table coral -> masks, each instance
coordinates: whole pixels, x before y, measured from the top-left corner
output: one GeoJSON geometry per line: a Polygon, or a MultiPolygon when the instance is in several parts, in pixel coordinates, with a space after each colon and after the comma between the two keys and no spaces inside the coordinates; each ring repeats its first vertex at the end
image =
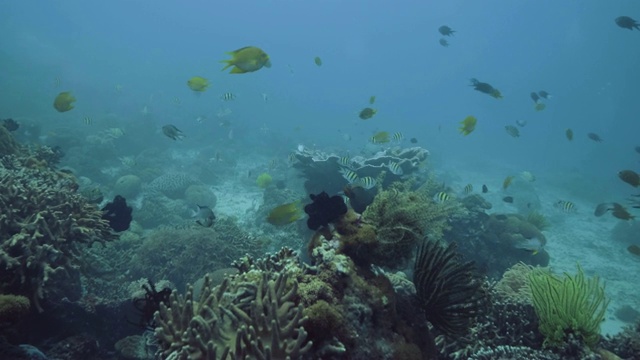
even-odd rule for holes
{"type": "MultiPolygon", "coordinates": [[[[293,154],[295,161],[292,166],[301,171],[306,180],[305,187],[308,193],[317,193],[325,191],[331,194],[339,192],[347,182],[339,171],[344,167],[340,162],[341,156],[333,154],[328,154],[318,150],[303,149],[303,151],[298,151],[293,154]]],[[[388,164],[397,163],[405,176],[417,171],[420,165],[427,159],[429,152],[421,147],[413,147],[404,149],[392,148],[381,151],[369,157],[355,156],[350,159],[350,168],[361,178],[369,176],[375,179],[384,171],[386,174],[383,185],[386,186],[400,179],[400,175],[396,175],[388,171],[388,164]]]]}

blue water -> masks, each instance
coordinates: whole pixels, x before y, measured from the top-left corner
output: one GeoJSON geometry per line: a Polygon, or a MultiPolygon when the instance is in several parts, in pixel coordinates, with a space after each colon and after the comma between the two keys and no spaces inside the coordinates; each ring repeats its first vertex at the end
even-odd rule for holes
{"type": "MultiPolygon", "coordinates": [[[[239,96],[232,105],[239,138],[247,140],[247,146],[261,144],[255,128],[265,125],[291,148],[300,142],[358,151],[376,130],[399,131],[417,137],[421,145],[447,159],[474,161],[487,159],[538,171],[577,168],[586,176],[617,189],[623,187],[614,176],[622,168],[638,169],[638,156],[632,149],[638,144],[640,104],[638,100],[640,32],[618,28],[612,19],[623,14],[640,19],[640,4],[631,0],[608,3],[600,1],[454,1],[440,2],[404,1],[394,6],[385,1],[247,1],[238,4],[206,1],[120,1],[98,2],[72,1],[5,1],[0,18],[2,117],[29,117],[50,126],[81,126],[80,118],[91,115],[96,123],[101,114],[112,113],[130,122],[140,121],[140,109],[146,105],[153,111],[157,127],[171,122],[187,133],[208,131],[212,138],[223,136],[220,129],[199,127],[193,119],[203,113],[212,118],[220,105],[219,95],[230,90],[239,96]],[[269,54],[274,67],[243,75],[231,75],[220,71],[225,53],[247,45],[259,46],[269,54]],[[78,100],[74,111],[59,114],[50,106],[57,92],[70,89],[78,100]],[[501,91],[505,98],[498,101],[467,86],[471,76],[490,83],[501,91]],[[195,75],[207,77],[213,85],[205,94],[194,96],[185,81],[195,75]],[[554,95],[543,112],[535,112],[528,93],[543,89],[554,95]],[[458,122],[469,114],[479,118],[477,130],[466,138],[457,133],[458,122]],[[377,96],[378,115],[364,122],[355,116],[373,94],[377,96]],[[508,137],[502,127],[519,119],[529,121],[518,140],[508,137]],[[446,24],[456,30],[447,49],[439,45],[438,26],[446,24]],[[586,138],[588,131],[600,134],[606,141],[597,145],[586,138]],[[576,138],[571,144],[564,137],[564,129],[573,128],[576,138]],[[349,133],[354,139],[346,143],[338,131],[349,133]],[[316,67],[313,57],[320,56],[324,66],[316,67]],[[182,99],[180,108],[171,104],[174,97],[182,99]],[[113,91],[116,84],[123,86],[121,94],[113,91]],[[268,103],[262,102],[262,93],[269,94],[268,103]],[[60,78],[60,87],[53,87],[54,78],[60,78]]],[[[145,141],[164,141],[161,137],[138,134],[145,141]]]]}

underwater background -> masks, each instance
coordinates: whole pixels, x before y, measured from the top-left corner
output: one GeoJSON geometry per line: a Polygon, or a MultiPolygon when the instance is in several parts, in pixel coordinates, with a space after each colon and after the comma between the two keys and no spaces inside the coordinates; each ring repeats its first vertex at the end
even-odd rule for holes
{"type": "Polygon", "coordinates": [[[584,358],[640,358],[640,292],[636,275],[640,266],[640,177],[640,45],[640,4],[635,1],[277,1],[126,1],[95,2],[71,1],[4,1],[0,18],[0,123],[0,269],[0,358],[188,359],[229,358],[180,335],[169,336],[167,307],[187,306],[174,294],[190,294],[187,284],[210,284],[210,309],[237,308],[220,312],[216,325],[238,342],[211,341],[237,358],[260,358],[255,344],[272,335],[242,333],[240,322],[255,316],[262,291],[283,302],[292,341],[272,353],[273,358],[399,359],[584,358]],[[506,271],[520,271],[522,283],[541,275],[525,265],[548,267],[557,282],[588,277],[583,304],[600,297],[591,331],[559,326],[564,337],[542,329],[541,300],[526,290],[519,300],[495,292],[506,271]],[[441,279],[445,284],[462,283],[470,302],[458,304],[468,315],[441,308],[445,320],[432,318],[427,281],[420,282],[418,263],[436,264],[423,255],[434,240],[453,255],[466,278],[441,279]],[[119,196],[132,208],[123,232],[103,213],[119,196]],[[496,319],[497,304],[517,302],[512,320],[496,319]],[[480,325],[470,338],[449,322],[480,325]],[[524,319],[521,330],[513,330],[513,319],[524,319]]]}

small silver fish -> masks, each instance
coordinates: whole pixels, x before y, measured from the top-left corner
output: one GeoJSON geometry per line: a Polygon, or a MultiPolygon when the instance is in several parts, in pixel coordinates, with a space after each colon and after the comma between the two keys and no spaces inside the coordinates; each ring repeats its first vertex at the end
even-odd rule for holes
{"type": "Polygon", "coordinates": [[[215,216],[212,210],[207,206],[203,206],[197,205],[197,211],[193,211],[192,218],[197,218],[196,223],[204,227],[211,227],[215,219],[215,216]]]}

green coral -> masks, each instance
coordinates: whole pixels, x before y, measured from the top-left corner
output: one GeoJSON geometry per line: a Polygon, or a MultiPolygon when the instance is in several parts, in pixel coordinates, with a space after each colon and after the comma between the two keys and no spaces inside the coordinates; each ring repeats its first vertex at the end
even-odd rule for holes
{"type": "Polygon", "coordinates": [[[8,294],[0,294],[0,327],[2,327],[2,324],[8,324],[13,322],[19,319],[29,313],[30,307],[30,303],[29,299],[24,296],[8,294]]]}
{"type": "Polygon", "coordinates": [[[267,173],[262,173],[257,177],[256,182],[257,186],[263,189],[267,188],[272,182],[273,181],[271,176],[267,173]]]}
{"type": "Polygon", "coordinates": [[[545,345],[557,346],[563,343],[568,333],[573,333],[582,337],[586,345],[592,348],[598,343],[600,336],[600,325],[604,319],[605,313],[609,302],[604,293],[604,286],[599,285],[599,278],[595,276],[587,279],[578,264],[578,271],[576,275],[565,274],[562,278],[556,276],[546,269],[536,268],[529,275],[529,279],[534,307],[540,322],[539,330],[545,337],[545,345]]]}
{"type": "Polygon", "coordinates": [[[447,226],[447,219],[455,208],[434,203],[428,194],[430,183],[416,190],[411,190],[412,182],[403,183],[394,183],[388,190],[380,191],[372,203],[363,214],[363,219],[372,224],[376,227],[378,246],[372,262],[378,265],[397,268],[409,259],[417,243],[427,235],[434,240],[442,239],[443,233],[447,226]]]}
{"type": "Polygon", "coordinates": [[[549,224],[549,223],[546,217],[541,213],[536,211],[531,211],[527,216],[526,220],[531,224],[535,226],[538,230],[542,231],[548,228],[549,224]]]}

